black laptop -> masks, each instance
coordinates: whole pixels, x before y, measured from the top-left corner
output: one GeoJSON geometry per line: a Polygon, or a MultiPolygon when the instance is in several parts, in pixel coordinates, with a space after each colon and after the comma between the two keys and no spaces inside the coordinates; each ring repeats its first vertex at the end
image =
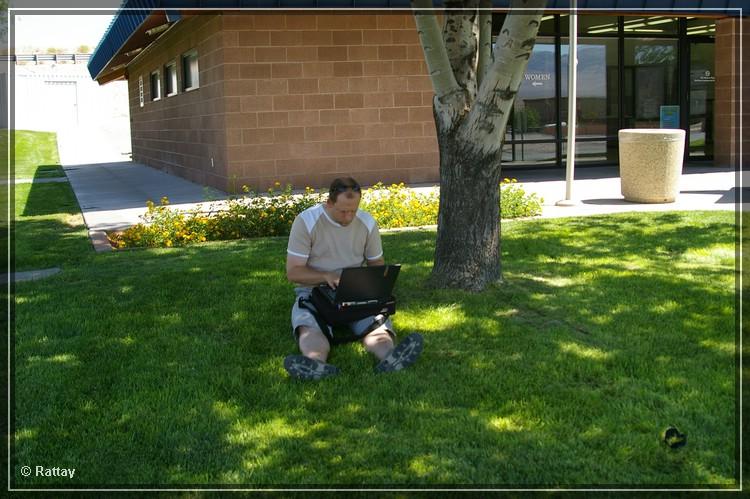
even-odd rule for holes
{"type": "Polygon", "coordinates": [[[400,263],[391,265],[354,267],[343,269],[338,286],[334,291],[327,285],[321,285],[320,288],[324,296],[337,308],[365,305],[373,305],[385,302],[390,298],[401,267],[400,263]]]}

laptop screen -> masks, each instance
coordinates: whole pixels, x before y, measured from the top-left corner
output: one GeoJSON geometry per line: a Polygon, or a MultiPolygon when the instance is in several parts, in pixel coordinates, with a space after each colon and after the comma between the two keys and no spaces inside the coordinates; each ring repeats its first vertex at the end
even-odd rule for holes
{"type": "Polygon", "coordinates": [[[375,300],[380,301],[387,300],[391,296],[401,265],[394,265],[372,266],[345,268],[342,272],[338,287],[335,292],[335,303],[354,302],[362,302],[375,300]]]}

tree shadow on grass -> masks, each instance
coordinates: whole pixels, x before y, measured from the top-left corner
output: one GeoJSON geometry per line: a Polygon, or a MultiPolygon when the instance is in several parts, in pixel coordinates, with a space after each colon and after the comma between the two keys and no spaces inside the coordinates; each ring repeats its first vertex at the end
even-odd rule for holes
{"type": "Polygon", "coordinates": [[[597,231],[589,248],[578,246],[574,238],[555,237],[545,222],[523,225],[505,234],[507,284],[478,294],[429,289],[427,283],[435,233],[384,234],[388,260],[405,264],[398,284],[399,310],[394,319],[398,330],[423,332],[427,344],[420,362],[407,371],[383,376],[371,372],[374,361],[356,344],[337,347],[330,358],[344,373],[320,384],[291,381],[281,367],[283,356],[296,350],[287,325],[293,295],[283,276],[283,239],[205,245],[200,248],[133,252],[97,256],[91,266],[60,275],[56,285],[46,282],[20,284],[16,344],[18,464],[59,457],[84,469],[80,484],[223,484],[255,487],[302,486],[481,486],[490,487],[684,485],[731,482],[734,475],[734,373],[732,296],[721,287],[728,271],[716,265],[692,266],[683,274],[668,263],[678,255],[659,251],[666,245],[686,253],[717,242],[698,228],[667,230],[637,243],[623,225],[599,220],[575,229],[597,231]],[[627,253],[649,251],[661,256],[664,270],[654,265],[635,272],[614,261],[600,268],[607,254],[604,242],[627,253]],[[690,434],[690,444],[682,454],[671,453],[659,444],[659,431],[668,424],[677,424],[690,434]]]}
{"type": "Polygon", "coordinates": [[[14,255],[16,271],[31,270],[63,265],[79,261],[92,253],[92,248],[88,238],[88,233],[81,217],[81,215],[68,217],[41,217],[23,218],[15,221],[14,226],[15,251],[14,255]]]}
{"type": "Polygon", "coordinates": [[[74,193],[68,182],[61,182],[59,183],[41,183],[19,184],[15,185],[16,197],[16,213],[23,217],[30,217],[60,214],[77,214],[81,211],[74,193]],[[23,196],[27,196],[25,202],[21,207],[23,196]]]}

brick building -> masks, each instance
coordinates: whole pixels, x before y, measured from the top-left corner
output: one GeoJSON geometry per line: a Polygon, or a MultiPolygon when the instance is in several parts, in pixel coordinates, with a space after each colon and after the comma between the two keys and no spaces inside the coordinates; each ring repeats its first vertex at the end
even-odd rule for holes
{"type": "MultiPolygon", "coordinates": [[[[263,190],[277,181],[298,186],[325,186],[332,176],[353,175],[365,184],[383,182],[433,182],[438,180],[438,154],[431,105],[433,93],[410,11],[324,10],[173,10],[179,2],[152,1],[148,10],[121,10],[92,57],[88,70],[99,83],[127,78],[129,89],[133,160],[188,178],[193,181],[231,191],[244,184],[263,190]]],[[[638,13],[616,9],[618,2],[611,0],[613,11],[583,11],[579,17],[577,164],[610,164],[617,161],[617,132],[620,128],[678,126],[687,130],[686,160],[736,166],[748,155],[747,141],[740,158],[741,116],[748,117],[748,104],[740,110],[740,66],[747,67],[748,50],[740,62],[741,26],[747,40],[750,25],[729,9],[638,13]]],[[[565,163],[565,116],[567,105],[567,18],[562,3],[551,0],[505,138],[504,163],[511,167],[545,166],[562,168],[565,163]]],[[[500,8],[492,25],[499,29],[504,14],[500,8]]]]}

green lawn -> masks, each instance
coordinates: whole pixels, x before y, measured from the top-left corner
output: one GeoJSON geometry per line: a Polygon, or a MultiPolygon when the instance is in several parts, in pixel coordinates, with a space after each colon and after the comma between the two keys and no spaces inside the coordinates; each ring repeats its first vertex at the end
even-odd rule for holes
{"type": "MultiPolygon", "coordinates": [[[[58,266],[63,267],[79,261],[93,250],[88,239],[88,234],[75,196],[68,182],[56,183],[20,183],[12,186],[14,199],[15,271],[22,271],[58,266]]],[[[64,175],[60,166],[55,133],[44,132],[14,131],[15,141],[15,178],[38,179],[64,175]]],[[[7,146],[7,133],[0,133],[0,149],[7,146]]]]}
{"type": "Polygon", "coordinates": [[[340,377],[316,383],[290,381],[281,366],[284,356],[295,351],[288,324],[293,292],[284,277],[285,238],[210,243],[186,248],[126,251],[104,254],[83,251],[62,273],[48,279],[16,284],[14,389],[15,486],[69,486],[238,485],[256,487],[313,485],[545,487],[549,486],[736,486],[735,223],[733,212],[676,213],[672,212],[503,223],[504,284],[481,294],[431,289],[427,283],[436,237],[432,230],[384,234],[387,260],[404,264],[396,291],[399,301],[394,323],[401,335],[416,330],[425,336],[422,360],[405,372],[377,376],[372,373],[374,362],[357,344],[336,348],[330,360],[344,371],[340,377]],[[42,464],[77,469],[75,479],[20,477],[20,466],[42,464]],[[659,444],[660,431],[672,423],[688,434],[688,446],[674,452],[659,444]]]}
{"type": "Polygon", "coordinates": [[[72,189],[68,183],[15,184],[15,270],[21,271],[54,267],[66,267],[79,261],[93,250],[84,221],[72,189]]]}
{"type": "MultiPolygon", "coordinates": [[[[60,177],[64,175],[60,163],[55,132],[45,132],[18,130],[11,130],[11,137],[14,141],[14,168],[15,178],[20,179],[60,177]]],[[[6,150],[8,138],[7,130],[3,130],[0,134],[0,150],[6,150]]]]}

